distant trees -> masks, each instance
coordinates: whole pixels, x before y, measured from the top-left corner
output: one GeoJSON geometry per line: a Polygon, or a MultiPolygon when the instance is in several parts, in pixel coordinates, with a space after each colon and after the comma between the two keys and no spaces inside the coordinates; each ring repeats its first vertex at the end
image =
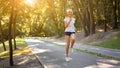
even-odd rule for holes
{"type": "MultiPolygon", "coordinates": [[[[74,0],[73,1],[74,5],[74,9],[76,12],[75,13],[78,18],[79,21],[77,21],[81,23],[81,27],[83,28],[81,28],[85,34],[85,36],[87,36],[95,33],[95,27],[94,16],[93,12],[94,14],[94,5],[93,7],[94,3],[93,5],[93,0],[76,0],[78,1],[74,0]]],[[[79,23],[79,25],[80,25],[80,24],[79,23]]],[[[78,27],[77,26],[77,28],[78,28],[78,27]]]]}
{"type": "Polygon", "coordinates": [[[106,32],[108,28],[112,30],[114,29],[118,29],[119,23],[118,24],[119,20],[118,16],[119,17],[120,15],[119,13],[120,11],[119,9],[120,7],[119,5],[120,1],[116,0],[79,0],[75,1],[77,0],[72,0],[74,5],[73,10],[74,8],[75,14],[78,18],[76,18],[80,21],[76,21],[81,23],[81,28],[82,26],[81,30],[83,30],[85,34],[85,36],[90,36],[88,35],[94,34],[97,29],[94,27],[99,26],[104,24],[104,31],[106,32]]]}
{"type": "MultiPolygon", "coordinates": [[[[38,1],[40,0],[35,0],[35,5],[31,7],[31,6],[25,4],[24,1],[19,0],[15,0],[16,4],[15,5],[15,12],[17,15],[14,20],[15,20],[16,23],[13,23],[13,27],[14,29],[14,24],[16,25],[12,35],[14,39],[16,33],[16,36],[56,36],[54,35],[62,36],[64,33],[64,25],[63,20],[65,16],[67,7],[68,8],[72,8],[74,12],[74,15],[76,19],[76,28],[79,32],[80,31],[84,32],[84,35],[87,36],[88,36],[95,33],[95,32],[99,30],[95,28],[97,27],[95,26],[101,26],[103,31],[108,31],[108,29],[113,30],[113,29],[117,29],[119,28],[120,16],[120,1],[118,0],[44,0],[38,1]],[[15,31],[17,32],[14,32],[15,31]]],[[[5,9],[4,16],[5,14],[4,18],[5,17],[9,16],[10,6],[9,8],[9,2],[1,0],[1,3],[8,3],[4,6],[0,5],[5,9]]],[[[3,26],[8,23],[4,23],[3,26]]],[[[2,21],[5,22],[9,22],[7,21],[2,21]]],[[[3,27],[3,31],[4,33],[4,29],[3,27]]],[[[16,48],[15,46],[14,48],[16,48]]]]}

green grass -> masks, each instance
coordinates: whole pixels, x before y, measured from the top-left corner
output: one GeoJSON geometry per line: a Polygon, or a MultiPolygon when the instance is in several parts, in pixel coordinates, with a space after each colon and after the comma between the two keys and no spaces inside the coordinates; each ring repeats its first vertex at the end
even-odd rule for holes
{"type": "MultiPolygon", "coordinates": [[[[25,39],[17,38],[16,41],[17,46],[17,50],[14,50],[13,52],[13,56],[18,56],[25,53],[30,52],[29,48],[27,46],[26,42],[23,40],[25,39]]],[[[9,48],[8,41],[5,42],[7,50],[8,51],[4,51],[3,48],[2,44],[0,44],[0,58],[2,59],[9,58],[9,48]]],[[[14,49],[14,48],[13,47],[13,49],[14,49]]]]}
{"type": "Polygon", "coordinates": [[[101,57],[103,57],[109,59],[114,59],[120,61],[120,59],[118,58],[113,57],[105,55],[98,53],[93,52],[86,50],[79,49],[75,49],[75,50],[86,53],[94,55],[101,57]]]}
{"type": "MultiPolygon", "coordinates": [[[[17,38],[16,41],[17,46],[21,46],[22,44],[22,47],[26,46],[26,44],[24,40],[25,39],[17,38]]],[[[5,43],[7,50],[9,48],[8,41],[6,41],[5,43]]],[[[3,46],[1,42],[0,47],[0,51],[4,49],[2,48],[3,46]]]]}
{"type": "Polygon", "coordinates": [[[120,32],[115,36],[114,36],[108,40],[100,43],[92,44],[90,45],[98,46],[106,48],[116,49],[120,49],[120,32]]]}

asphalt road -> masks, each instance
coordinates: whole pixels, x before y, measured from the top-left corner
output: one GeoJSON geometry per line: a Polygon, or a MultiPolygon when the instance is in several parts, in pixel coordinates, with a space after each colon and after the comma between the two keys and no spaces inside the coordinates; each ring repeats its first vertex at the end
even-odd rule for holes
{"type": "Polygon", "coordinates": [[[56,44],[51,44],[40,40],[29,38],[27,38],[26,41],[32,52],[36,55],[39,60],[44,66],[46,68],[120,68],[120,61],[115,60],[111,59],[107,59],[107,58],[100,57],[93,55],[85,53],[79,51],[75,51],[69,55],[72,59],[71,61],[67,62],[65,60],[65,48],[60,46],[54,45],[56,44]]]}

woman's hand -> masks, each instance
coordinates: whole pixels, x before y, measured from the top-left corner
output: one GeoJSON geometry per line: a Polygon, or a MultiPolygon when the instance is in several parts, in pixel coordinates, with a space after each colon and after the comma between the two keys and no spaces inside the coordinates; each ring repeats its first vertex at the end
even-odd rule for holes
{"type": "Polygon", "coordinates": [[[72,18],[70,18],[70,19],[67,23],[65,20],[65,28],[67,28],[72,20],[72,18]]]}
{"type": "Polygon", "coordinates": [[[73,20],[72,19],[71,17],[68,23],[69,23],[73,20]]]}

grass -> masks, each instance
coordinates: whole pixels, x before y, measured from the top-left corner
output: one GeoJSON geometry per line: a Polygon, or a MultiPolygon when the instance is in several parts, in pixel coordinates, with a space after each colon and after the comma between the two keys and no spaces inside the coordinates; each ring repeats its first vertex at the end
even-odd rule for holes
{"type": "MultiPolygon", "coordinates": [[[[17,48],[17,49],[13,51],[13,56],[18,56],[22,54],[29,53],[30,51],[28,47],[27,46],[26,41],[25,43],[24,39],[17,38],[16,40],[17,48]]],[[[10,58],[9,57],[9,48],[8,41],[5,42],[7,50],[8,51],[4,51],[3,48],[2,44],[0,44],[0,59],[10,58]]]]}
{"type": "Polygon", "coordinates": [[[114,59],[120,61],[120,59],[118,58],[116,58],[109,56],[98,53],[93,52],[86,50],[79,49],[75,49],[75,50],[86,53],[94,55],[101,57],[103,57],[109,59],[114,59]]]}
{"type": "Polygon", "coordinates": [[[103,47],[105,48],[118,49],[120,50],[120,31],[119,33],[108,40],[100,43],[91,44],[91,45],[103,47]]]}

